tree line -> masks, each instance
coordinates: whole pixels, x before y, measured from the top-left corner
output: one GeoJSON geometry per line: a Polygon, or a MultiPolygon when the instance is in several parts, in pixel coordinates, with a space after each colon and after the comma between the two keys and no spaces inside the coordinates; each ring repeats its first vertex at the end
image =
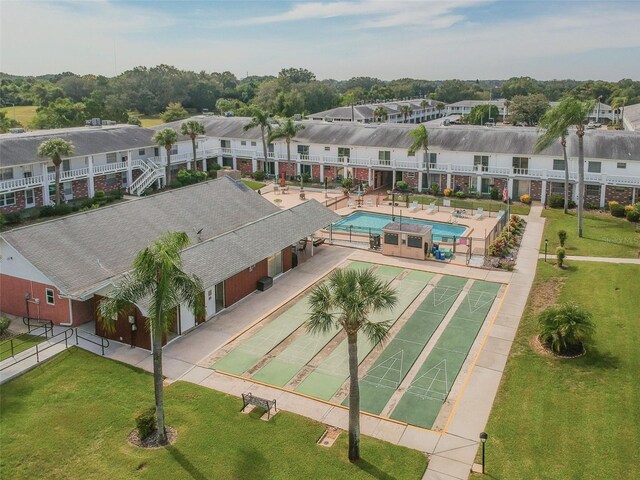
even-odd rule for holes
{"type": "Polygon", "coordinates": [[[623,98],[626,105],[640,102],[640,82],[626,79],[617,82],[561,80],[541,81],[526,77],[516,77],[505,80],[454,80],[435,81],[407,78],[385,81],[371,77],[356,77],[342,81],[329,79],[318,80],[313,72],[303,68],[284,68],[275,76],[248,76],[240,80],[229,71],[208,73],[181,70],[169,65],[160,65],[153,67],[139,66],[111,78],[93,75],[77,75],[70,72],[34,77],[14,76],[0,72],[0,106],[17,105],[37,105],[37,113],[31,125],[24,126],[34,128],[57,128],[83,125],[87,119],[100,118],[125,123],[139,124],[139,116],[155,116],[165,112],[164,121],[171,121],[206,110],[221,114],[228,112],[242,116],[251,116],[256,107],[277,116],[289,117],[298,114],[303,115],[356,103],[381,103],[387,100],[398,100],[422,97],[445,103],[453,103],[462,100],[484,100],[500,98],[511,100],[517,97],[537,95],[548,101],[557,101],[567,94],[601,101],[610,104],[617,98],[623,98]]]}

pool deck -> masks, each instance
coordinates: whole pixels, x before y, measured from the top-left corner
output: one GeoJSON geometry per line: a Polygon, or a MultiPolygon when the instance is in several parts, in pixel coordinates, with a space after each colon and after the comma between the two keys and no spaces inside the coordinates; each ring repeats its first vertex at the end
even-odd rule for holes
{"type": "MultiPolygon", "coordinates": [[[[440,211],[428,213],[426,209],[427,205],[418,205],[418,210],[412,211],[411,207],[407,208],[405,203],[399,203],[404,206],[393,207],[387,204],[369,207],[352,207],[346,206],[348,200],[340,203],[335,211],[340,215],[345,216],[357,211],[400,216],[409,217],[428,221],[448,224],[452,219],[452,208],[440,207],[440,211]]],[[[472,212],[468,212],[464,218],[454,218],[458,225],[466,226],[465,236],[471,236],[475,238],[485,238],[497,223],[496,212],[488,212],[480,219],[475,219],[472,212]]],[[[269,184],[261,196],[273,202],[277,197],[281,202],[274,202],[282,208],[290,208],[305,201],[299,199],[299,189],[292,188],[285,194],[273,192],[269,184]]],[[[314,199],[324,204],[328,201],[333,201],[337,199],[345,198],[341,192],[331,191],[326,194],[323,192],[305,190],[306,199],[314,199]]],[[[370,198],[376,203],[377,195],[365,196],[362,204],[366,204],[366,199],[370,198]]],[[[352,197],[354,204],[357,197],[352,197]]]]}

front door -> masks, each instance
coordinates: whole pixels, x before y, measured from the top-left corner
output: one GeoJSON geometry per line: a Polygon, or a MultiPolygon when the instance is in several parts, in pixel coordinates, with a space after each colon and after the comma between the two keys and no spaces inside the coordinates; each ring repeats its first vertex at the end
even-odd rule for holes
{"type": "Polygon", "coordinates": [[[195,317],[192,311],[187,307],[181,304],[180,307],[180,333],[183,334],[191,329],[195,327],[196,323],[195,317]]]}
{"type": "Polygon", "coordinates": [[[30,208],[35,206],[35,197],[34,190],[32,189],[30,190],[26,190],[25,193],[25,208],[30,208]]]}
{"type": "Polygon", "coordinates": [[[205,292],[205,301],[206,317],[207,319],[212,316],[216,313],[216,304],[215,291],[214,287],[209,287],[205,292]]]}

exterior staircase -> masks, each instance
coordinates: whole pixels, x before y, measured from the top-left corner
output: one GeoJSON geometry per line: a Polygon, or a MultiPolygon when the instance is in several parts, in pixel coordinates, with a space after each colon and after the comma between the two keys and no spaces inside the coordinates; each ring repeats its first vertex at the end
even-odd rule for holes
{"type": "Polygon", "coordinates": [[[149,188],[156,180],[165,178],[165,171],[164,167],[159,165],[153,160],[149,158],[150,159],[142,159],[139,165],[142,171],[141,175],[136,180],[132,182],[128,189],[128,193],[131,195],[141,196],[147,188],[149,188]]]}

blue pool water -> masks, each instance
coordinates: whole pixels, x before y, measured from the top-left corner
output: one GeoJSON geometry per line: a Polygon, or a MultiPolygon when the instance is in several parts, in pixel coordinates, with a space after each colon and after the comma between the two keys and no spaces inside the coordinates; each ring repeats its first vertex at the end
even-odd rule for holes
{"type": "MultiPolygon", "coordinates": [[[[383,227],[393,220],[391,215],[387,215],[364,212],[354,212],[333,224],[333,231],[349,231],[350,227],[353,233],[364,233],[381,234],[383,227]]],[[[402,217],[402,223],[408,223],[432,226],[433,237],[434,241],[443,241],[443,237],[447,240],[451,240],[454,236],[458,238],[464,233],[467,227],[404,217],[402,217]]],[[[396,216],[394,221],[400,221],[400,217],[396,216]]]]}

